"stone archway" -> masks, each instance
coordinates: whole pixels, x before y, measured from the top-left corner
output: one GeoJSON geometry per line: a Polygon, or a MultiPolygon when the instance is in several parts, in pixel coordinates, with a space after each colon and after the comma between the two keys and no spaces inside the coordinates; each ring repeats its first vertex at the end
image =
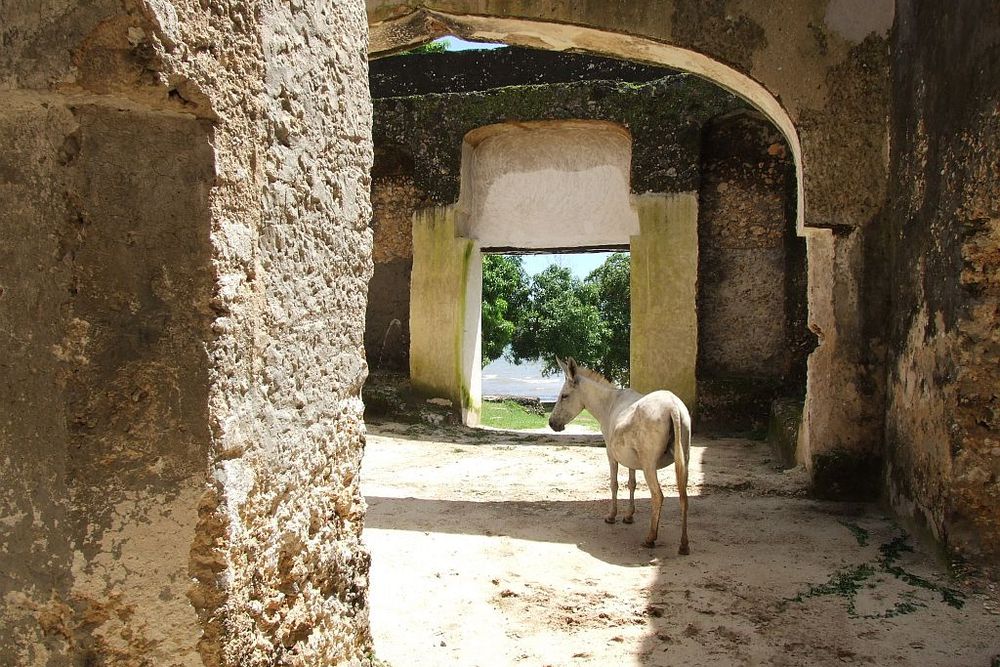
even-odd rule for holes
{"type": "MultiPolygon", "coordinates": [[[[706,77],[748,101],[781,130],[795,159],[797,199],[796,227],[806,237],[809,272],[809,327],[820,343],[810,357],[804,422],[799,441],[799,459],[812,470],[820,468],[835,478],[841,473],[854,477],[859,460],[869,469],[879,444],[881,399],[865,359],[873,353],[864,343],[862,276],[855,268],[863,234],[854,232],[875,215],[886,175],[871,147],[885,144],[877,125],[858,124],[858,114],[846,115],[829,103],[832,95],[850,96],[849,108],[878,106],[886,100],[859,92],[856,85],[884,87],[885,64],[871,50],[871,43],[883,41],[887,28],[884,7],[860,13],[857,20],[869,28],[842,35],[833,15],[830,42],[824,51],[815,46],[813,36],[799,35],[773,47],[746,45],[747,53],[735,52],[731,41],[700,41],[678,24],[652,18],[654,7],[634,15],[613,10],[561,7],[542,17],[525,10],[500,17],[470,1],[459,10],[452,3],[442,8],[431,2],[403,11],[393,3],[368,3],[372,54],[387,53],[449,33],[469,38],[559,50],[582,51],[674,67],[706,77]],[[781,63],[798,62],[799,75],[790,78],[781,63]],[[816,96],[816,81],[822,79],[829,89],[822,98],[816,96]],[[854,196],[843,202],[843,187],[852,187],[854,196]],[[760,64],[747,55],[760,50],[760,64]],[[815,54],[804,61],[798,50],[815,54]],[[868,60],[858,66],[850,58],[868,60]]],[[[779,15],[744,16],[737,21],[780,29],[779,15]]],[[[663,2],[664,16],[692,11],[687,2],[663,2]]],[[[827,21],[825,4],[817,2],[793,11],[812,12],[827,21]]]]}
{"type": "MultiPolygon", "coordinates": [[[[399,2],[395,0],[374,0],[367,4],[372,54],[392,52],[449,33],[468,38],[556,50],[579,51],[671,66],[710,79],[749,101],[782,131],[796,160],[798,200],[797,228],[807,236],[809,327],[819,341],[808,362],[807,398],[799,458],[822,479],[857,478],[861,472],[878,469],[884,400],[880,390],[880,352],[868,343],[863,263],[866,233],[875,228],[885,198],[887,137],[884,128],[889,106],[888,39],[894,15],[893,0],[864,3],[841,0],[745,6],[722,2],[708,6],[696,0],[657,0],[643,4],[577,3],[517,3],[502,10],[486,0],[399,2]]],[[[861,486],[876,494],[877,481],[869,474],[861,486]]],[[[825,493],[837,494],[836,484],[821,483],[825,493]]]]}

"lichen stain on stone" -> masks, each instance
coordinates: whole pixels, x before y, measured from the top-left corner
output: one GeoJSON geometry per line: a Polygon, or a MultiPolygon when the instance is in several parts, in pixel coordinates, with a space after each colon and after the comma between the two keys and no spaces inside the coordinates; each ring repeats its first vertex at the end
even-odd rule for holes
{"type": "MultiPolygon", "coordinates": [[[[947,504],[947,490],[951,476],[952,422],[948,417],[949,407],[955,398],[953,389],[929,386],[927,378],[942,377],[942,364],[948,364],[955,352],[955,340],[941,329],[928,338],[926,332],[930,323],[930,316],[925,309],[919,312],[912,325],[904,348],[899,356],[889,381],[895,389],[889,394],[886,419],[887,443],[894,452],[894,460],[907,459],[906,474],[892,480],[895,492],[912,496],[921,512],[930,518],[928,525],[935,532],[939,532],[944,518],[944,508],[947,504]]],[[[943,325],[938,314],[936,326],[943,325]]]]}

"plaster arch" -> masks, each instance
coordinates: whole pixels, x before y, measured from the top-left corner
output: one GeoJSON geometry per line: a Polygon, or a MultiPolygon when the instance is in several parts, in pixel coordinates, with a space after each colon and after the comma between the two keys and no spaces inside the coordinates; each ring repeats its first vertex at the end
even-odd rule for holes
{"type": "Polygon", "coordinates": [[[889,107],[889,34],[895,18],[895,0],[802,0],[792,3],[748,3],[737,0],[648,0],[628,3],[552,1],[546,2],[479,0],[367,0],[371,57],[407,48],[445,34],[549,50],[585,52],[674,67],[704,77],[748,100],[777,125],[787,137],[799,167],[799,228],[855,228],[878,216],[886,194],[888,139],[884,130],[889,107]]]}

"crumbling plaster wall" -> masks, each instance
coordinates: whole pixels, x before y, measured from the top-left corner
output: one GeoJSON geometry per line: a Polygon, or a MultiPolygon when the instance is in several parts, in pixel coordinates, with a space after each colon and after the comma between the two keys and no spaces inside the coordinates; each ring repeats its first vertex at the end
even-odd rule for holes
{"type": "Polygon", "coordinates": [[[367,306],[364,344],[369,365],[373,372],[385,370],[408,372],[410,339],[409,326],[409,311],[413,257],[413,233],[412,224],[414,212],[429,206],[429,198],[415,183],[413,159],[407,150],[396,146],[376,145],[371,188],[374,272],[369,285],[370,297],[367,306]]]}
{"type": "Polygon", "coordinates": [[[366,601],[368,557],[359,540],[364,511],[357,480],[363,440],[360,393],[366,370],[362,348],[364,304],[371,270],[369,218],[370,115],[364,46],[368,34],[360,2],[243,3],[111,0],[82,3],[48,0],[0,7],[0,134],[5,140],[0,165],[0,235],[17,243],[0,270],[0,309],[4,350],[2,530],[12,547],[3,554],[2,625],[13,629],[0,640],[0,661],[16,664],[307,664],[359,662],[370,654],[366,601]]]}
{"type": "Polygon", "coordinates": [[[630,201],[629,175],[631,168],[632,137],[618,124],[592,121],[543,121],[519,124],[502,123],[477,129],[466,135],[463,146],[462,185],[458,208],[463,218],[462,236],[475,239],[485,248],[517,248],[550,249],[572,244],[594,247],[619,244],[639,231],[638,217],[630,201]]]}
{"type": "Polygon", "coordinates": [[[838,484],[865,470],[879,470],[884,409],[880,347],[872,344],[864,309],[867,298],[864,249],[886,199],[888,141],[885,124],[889,107],[889,34],[894,18],[894,0],[808,0],[801,2],[747,3],[736,0],[653,0],[641,3],[501,2],[494,0],[369,0],[367,4],[374,53],[401,49],[444,34],[557,50],[573,49],[655,63],[697,72],[750,99],[785,132],[801,171],[800,225],[808,230],[835,229],[837,233],[815,232],[808,243],[810,328],[818,332],[819,346],[809,358],[803,460],[821,483],[823,495],[878,494],[877,474],[852,487],[838,484]]]}
{"type": "Polygon", "coordinates": [[[898,4],[893,83],[891,205],[883,240],[889,261],[884,274],[891,317],[888,326],[889,372],[886,426],[887,480],[892,504],[905,515],[913,517],[959,554],[995,565],[1000,554],[1000,286],[1000,68],[1000,6],[988,0],[944,4],[919,0],[901,0],[898,4]]]}

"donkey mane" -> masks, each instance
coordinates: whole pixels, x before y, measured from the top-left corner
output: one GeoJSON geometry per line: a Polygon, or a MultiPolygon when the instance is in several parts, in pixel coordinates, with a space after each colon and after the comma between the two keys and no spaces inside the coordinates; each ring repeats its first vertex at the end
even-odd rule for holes
{"type": "Polygon", "coordinates": [[[615,385],[601,374],[596,371],[580,365],[577,365],[577,373],[593,381],[614,387],[615,385]]]}

